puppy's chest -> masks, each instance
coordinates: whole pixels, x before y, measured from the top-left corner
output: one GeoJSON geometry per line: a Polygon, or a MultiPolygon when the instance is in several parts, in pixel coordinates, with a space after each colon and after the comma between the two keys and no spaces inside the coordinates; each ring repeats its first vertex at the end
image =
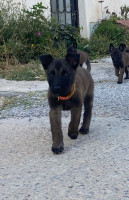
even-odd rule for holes
{"type": "Polygon", "coordinates": [[[77,107],[81,105],[79,104],[83,104],[82,103],[80,98],[71,98],[71,99],[64,101],[60,101],[61,105],[62,105],[62,109],[65,110],[71,110],[73,106],[74,107],[77,107]]]}
{"type": "Polygon", "coordinates": [[[64,110],[69,110],[74,106],[74,102],[73,104],[71,100],[65,100],[67,101],[62,101],[61,103],[63,111],[64,110]]]}
{"type": "Polygon", "coordinates": [[[81,105],[82,105],[82,101],[81,98],[77,97],[75,97],[77,98],[73,97],[67,100],[61,100],[57,98],[51,98],[50,99],[51,95],[48,99],[50,107],[52,108],[56,108],[61,106],[62,108],[62,110],[71,110],[73,106],[74,107],[77,107],[81,105]]]}
{"type": "Polygon", "coordinates": [[[117,62],[113,62],[114,66],[119,69],[119,68],[123,68],[124,66],[122,61],[121,60],[117,62]]]}

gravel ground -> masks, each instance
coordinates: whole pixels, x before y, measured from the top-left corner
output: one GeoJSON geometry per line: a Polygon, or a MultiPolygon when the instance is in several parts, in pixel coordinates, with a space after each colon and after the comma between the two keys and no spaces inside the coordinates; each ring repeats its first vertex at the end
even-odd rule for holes
{"type": "Polygon", "coordinates": [[[121,85],[117,84],[117,78],[114,74],[114,70],[112,66],[111,60],[107,58],[91,64],[92,68],[92,73],[95,83],[95,95],[92,120],[89,134],[85,136],[79,135],[77,140],[71,140],[67,135],[67,128],[70,117],[70,113],[65,111],[62,116],[62,124],[64,139],[64,152],[60,155],[53,155],[51,151],[51,134],[48,116],[49,108],[47,103],[46,92],[48,87],[47,82],[41,82],[35,81],[31,82],[20,82],[0,80],[0,169],[0,200],[60,200],[58,199],[67,200],[128,200],[129,198],[129,110],[129,80],[125,80],[121,85]]]}

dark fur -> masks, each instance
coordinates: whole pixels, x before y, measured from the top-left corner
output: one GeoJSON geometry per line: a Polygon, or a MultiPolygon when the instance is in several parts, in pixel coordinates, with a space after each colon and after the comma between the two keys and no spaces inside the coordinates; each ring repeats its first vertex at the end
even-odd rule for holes
{"type": "Polygon", "coordinates": [[[79,64],[82,68],[83,63],[86,63],[87,67],[87,69],[90,73],[91,69],[91,66],[88,54],[86,52],[77,50],[77,43],[75,43],[69,46],[67,46],[67,53],[73,53],[80,54],[80,57],[79,64]]]}
{"type": "Polygon", "coordinates": [[[123,81],[123,76],[125,71],[126,75],[125,79],[129,79],[128,71],[129,61],[129,51],[128,53],[126,49],[126,45],[122,44],[124,43],[121,43],[118,48],[116,48],[112,45],[114,44],[110,44],[109,49],[110,53],[113,63],[113,64],[115,68],[115,74],[118,78],[118,82],[116,83],[121,84],[123,81]]]}
{"type": "Polygon", "coordinates": [[[52,151],[57,154],[62,152],[64,148],[63,137],[61,125],[61,110],[71,110],[71,120],[69,124],[68,132],[68,136],[72,139],[76,139],[79,132],[83,134],[87,134],[89,132],[89,128],[92,114],[93,99],[94,87],[94,83],[92,78],[89,72],[83,68],[78,67],[79,61],[79,54],[67,54],[65,59],[55,59],[50,55],[44,55],[40,56],[41,62],[46,72],[47,78],[49,85],[48,96],[48,100],[50,108],[50,120],[52,136],[53,143],[52,146],[52,151]],[[58,96],[67,96],[71,91],[72,87],[75,82],[76,88],[73,95],[70,99],[66,100],[58,100],[58,96]],[[82,107],[84,104],[84,117],[82,125],[79,131],[78,130],[81,115],[82,107]]]}
{"type": "Polygon", "coordinates": [[[122,53],[124,51],[125,52],[129,52],[129,48],[125,45],[127,44],[121,43],[119,46],[119,47],[122,53]]]}

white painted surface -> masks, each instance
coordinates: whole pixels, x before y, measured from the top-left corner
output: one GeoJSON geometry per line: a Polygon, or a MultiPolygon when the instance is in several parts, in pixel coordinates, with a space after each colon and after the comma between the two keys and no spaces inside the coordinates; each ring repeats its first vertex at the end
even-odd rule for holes
{"type": "Polygon", "coordinates": [[[30,0],[32,1],[28,0],[14,0],[14,2],[18,3],[19,2],[24,5],[26,6],[26,8],[30,9],[28,8],[33,8],[31,7],[39,2],[42,2],[42,5],[48,8],[46,9],[44,9],[44,16],[47,18],[51,17],[50,16],[50,0],[30,0]]]}

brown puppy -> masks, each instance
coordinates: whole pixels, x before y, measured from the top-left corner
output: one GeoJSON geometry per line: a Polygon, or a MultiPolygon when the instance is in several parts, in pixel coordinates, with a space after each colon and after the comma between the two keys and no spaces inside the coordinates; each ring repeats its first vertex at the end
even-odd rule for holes
{"type": "Polygon", "coordinates": [[[73,43],[73,44],[67,47],[67,53],[73,53],[80,54],[80,57],[79,64],[82,68],[83,63],[86,63],[87,67],[87,69],[90,73],[91,69],[91,67],[89,57],[87,53],[86,52],[77,50],[77,43],[73,43]]]}
{"type": "MultiPolygon", "coordinates": [[[[129,48],[125,45],[127,44],[121,43],[119,46],[119,48],[121,52],[125,52],[128,53],[129,56],[129,48]]],[[[125,67],[125,69],[126,77],[123,79],[129,79],[129,65],[125,67]]]]}
{"type": "Polygon", "coordinates": [[[126,75],[125,79],[129,79],[128,73],[129,59],[129,53],[125,51],[125,47],[124,46],[120,44],[118,48],[115,48],[112,43],[109,45],[109,49],[110,53],[113,63],[113,64],[115,68],[115,74],[118,78],[118,82],[116,83],[121,84],[123,81],[123,77],[125,71],[126,75]]]}
{"type": "Polygon", "coordinates": [[[129,54],[129,48],[125,45],[127,44],[121,43],[119,46],[120,50],[126,52],[128,52],[129,54]]]}
{"type": "Polygon", "coordinates": [[[72,139],[76,139],[79,132],[83,134],[87,134],[89,132],[89,128],[92,114],[93,99],[94,93],[94,83],[92,78],[89,72],[83,68],[78,67],[79,61],[79,54],[67,54],[65,59],[55,59],[50,55],[44,55],[40,56],[41,62],[46,72],[47,78],[49,85],[48,96],[48,100],[50,108],[50,120],[52,136],[53,143],[52,146],[52,151],[56,154],[61,153],[64,148],[63,137],[61,125],[61,110],[71,110],[71,120],[69,124],[68,132],[68,136],[72,139]],[[79,131],[78,129],[83,105],[84,105],[84,116],[82,125],[79,131]]]}

